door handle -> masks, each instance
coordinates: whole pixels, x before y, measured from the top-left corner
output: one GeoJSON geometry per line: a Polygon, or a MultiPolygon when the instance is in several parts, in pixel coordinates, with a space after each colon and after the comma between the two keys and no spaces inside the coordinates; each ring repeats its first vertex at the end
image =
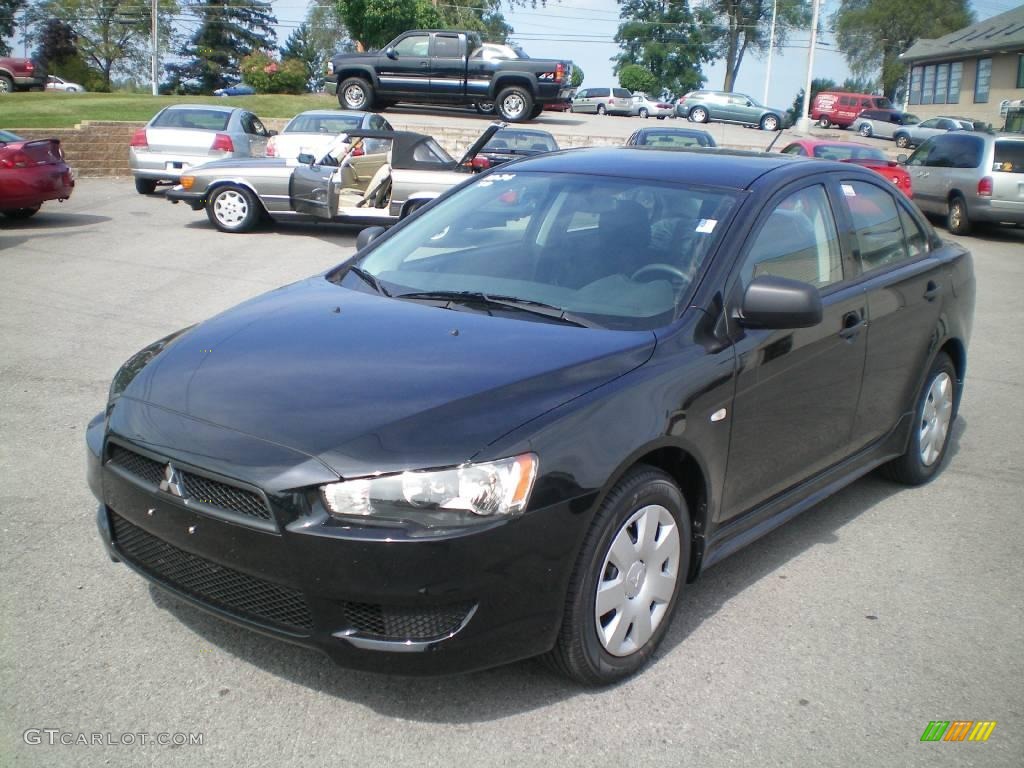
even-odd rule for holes
{"type": "Polygon", "coordinates": [[[861,311],[853,311],[846,313],[843,317],[843,325],[838,335],[845,340],[850,341],[856,338],[866,324],[863,315],[861,311]]]}
{"type": "Polygon", "coordinates": [[[930,302],[934,300],[939,294],[941,290],[941,284],[935,282],[930,280],[927,285],[926,290],[923,295],[923,298],[930,302]]]}
{"type": "Polygon", "coordinates": [[[429,62],[425,61],[423,61],[419,63],[420,68],[425,68],[429,67],[429,62]]]}

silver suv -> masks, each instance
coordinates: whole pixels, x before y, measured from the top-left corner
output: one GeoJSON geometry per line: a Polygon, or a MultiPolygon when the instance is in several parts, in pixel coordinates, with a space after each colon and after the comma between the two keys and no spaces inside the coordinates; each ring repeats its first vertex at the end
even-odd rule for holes
{"type": "Polygon", "coordinates": [[[963,131],[956,131],[932,137],[926,141],[907,159],[901,156],[912,176],[913,198],[923,212],[946,216],[949,232],[956,234],[968,234],[975,222],[1024,225],[1024,136],[994,135],[963,131]]]}

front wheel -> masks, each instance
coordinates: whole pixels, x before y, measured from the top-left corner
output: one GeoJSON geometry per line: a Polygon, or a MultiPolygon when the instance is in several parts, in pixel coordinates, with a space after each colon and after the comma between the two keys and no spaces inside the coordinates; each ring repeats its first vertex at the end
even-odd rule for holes
{"type": "Polygon", "coordinates": [[[776,115],[768,114],[763,117],[760,122],[760,127],[762,130],[774,132],[779,130],[780,124],[780,120],[776,115]]]}
{"type": "Polygon", "coordinates": [[[915,407],[915,418],[909,444],[905,453],[882,467],[882,471],[888,478],[906,485],[920,485],[929,481],[938,473],[947,449],[956,413],[957,401],[957,378],[955,368],[948,355],[940,353],[936,358],[920,392],[915,407]]]}
{"type": "Polygon", "coordinates": [[[3,214],[6,218],[14,220],[25,220],[35,215],[39,211],[41,206],[36,206],[34,207],[14,209],[9,209],[2,211],[3,214]]]}
{"type": "Polygon", "coordinates": [[[545,659],[551,667],[581,683],[592,685],[609,684],[635,673],[650,659],[667,631],[689,568],[690,522],[684,496],[669,475],[653,467],[641,465],[624,475],[599,507],[586,537],[569,584],[563,623],[555,646],[545,659]]]}
{"type": "Polygon", "coordinates": [[[967,205],[964,199],[960,196],[956,196],[950,201],[947,219],[947,228],[950,233],[957,235],[965,235],[969,234],[972,228],[968,213],[967,205]]]}
{"type": "Polygon", "coordinates": [[[708,120],[708,113],[706,109],[702,107],[696,107],[689,112],[689,117],[693,122],[702,123],[706,123],[708,120]]]}
{"type": "Polygon", "coordinates": [[[362,78],[352,77],[343,81],[337,91],[338,98],[341,108],[351,110],[369,110],[372,106],[374,98],[373,89],[369,82],[362,78]]]}
{"type": "Polygon", "coordinates": [[[906,148],[910,146],[910,140],[908,136],[904,134],[898,134],[895,139],[896,146],[900,148],[906,148]]]}
{"type": "Polygon", "coordinates": [[[869,138],[872,136],[872,130],[869,124],[862,124],[859,130],[859,133],[862,137],[869,138]]]}
{"type": "Polygon", "coordinates": [[[260,218],[261,208],[254,195],[247,189],[235,186],[224,186],[217,189],[210,197],[206,206],[207,214],[210,222],[223,232],[236,233],[246,232],[252,230],[260,218]]]}
{"type": "Polygon", "coordinates": [[[511,86],[501,91],[496,100],[495,107],[499,115],[505,120],[512,122],[522,122],[528,119],[534,107],[534,100],[530,93],[524,88],[520,86],[511,86]]]}

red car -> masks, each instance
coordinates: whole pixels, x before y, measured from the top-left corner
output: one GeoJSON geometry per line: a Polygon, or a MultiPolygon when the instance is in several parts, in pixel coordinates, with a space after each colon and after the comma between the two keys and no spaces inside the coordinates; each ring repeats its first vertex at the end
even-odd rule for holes
{"type": "Polygon", "coordinates": [[[855,142],[802,139],[789,144],[781,150],[782,153],[854,163],[875,171],[897,186],[908,198],[912,198],[912,187],[909,173],[894,161],[888,159],[881,150],[855,142]]]}
{"type": "Polygon", "coordinates": [[[72,172],[66,162],[58,139],[26,140],[5,131],[0,131],[0,214],[10,219],[23,219],[34,215],[45,201],[56,199],[63,201],[71,196],[74,185],[72,172]]]}

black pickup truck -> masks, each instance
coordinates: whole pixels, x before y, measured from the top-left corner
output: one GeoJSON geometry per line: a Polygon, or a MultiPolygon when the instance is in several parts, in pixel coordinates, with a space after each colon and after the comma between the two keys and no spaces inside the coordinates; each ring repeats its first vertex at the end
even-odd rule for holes
{"type": "Polygon", "coordinates": [[[446,30],[413,30],[402,34],[378,52],[336,55],[328,66],[328,89],[335,88],[341,108],[354,110],[385,109],[397,102],[446,105],[474,105],[486,112],[492,109],[503,119],[510,122],[521,122],[537,117],[545,104],[567,101],[571,94],[572,62],[525,58],[522,53],[502,45],[486,43],[474,32],[446,30]]]}

